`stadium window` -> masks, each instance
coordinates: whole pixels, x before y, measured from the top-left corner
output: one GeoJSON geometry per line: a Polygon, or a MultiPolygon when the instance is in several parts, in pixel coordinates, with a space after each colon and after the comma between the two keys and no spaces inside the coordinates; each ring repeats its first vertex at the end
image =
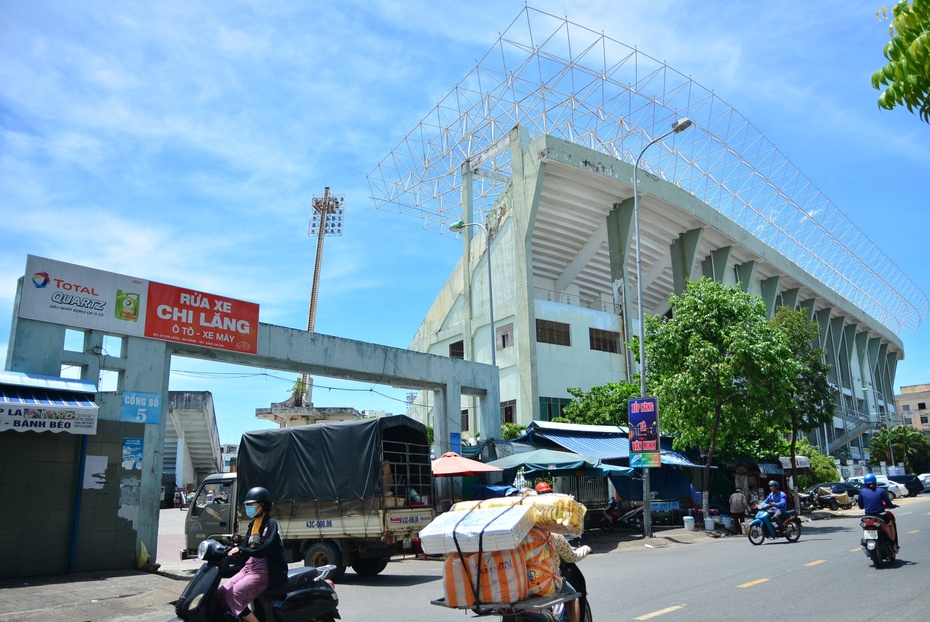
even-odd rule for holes
{"type": "Polygon", "coordinates": [[[926,410],[926,406],[925,402],[918,402],[917,407],[918,410],[926,410]]]}
{"type": "Polygon", "coordinates": [[[502,350],[513,346],[513,323],[509,323],[503,326],[496,327],[496,346],[497,350],[502,350]]]}
{"type": "Polygon", "coordinates": [[[501,410],[501,420],[502,424],[507,423],[515,424],[516,400],[509,400],[507,401],[501,402],[500,406],[501,410]]]}
{"type": "Polygon", "coordinates": [[[620,335],[618,332],[604,330],[593,328],[589,328],[589,335],[590,349],[612,353],[619,353],[620,335]]]}
{"type": "Polygon", "coordinates": [[[461,412],[461,420],[460,422],[462,431],[469,431],[469,423],[468,410],[464,408],[461,412]]]}
{"type": "Polygon", "coordinates": [[[537,341],[541,343],[547,343],[556,345],[571,346],[570,324],[538,319],[536,321],[537,337],[537,341]]]}
{"type": "Polygon", "coordinates": [[[464,348],[464,341],[460,340],[449,345],[449,358],[465,359],[464,348]]]}

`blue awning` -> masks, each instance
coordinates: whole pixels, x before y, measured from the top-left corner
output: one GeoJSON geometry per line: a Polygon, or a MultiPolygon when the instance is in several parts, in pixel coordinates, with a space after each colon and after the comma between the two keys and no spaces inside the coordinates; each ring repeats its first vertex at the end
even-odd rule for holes
{"type": "Polygon", "coordinates": [[[697,464],[692,462],[684,455],[674,451],[670,451],[662,450],[660,456],[661,465],[662,464],[684,467],[704,468],[704,465],[697,464]]]}
{"type": "Polygon", "coordinates": [[[784,475],[784,470],[780,464],[770,463],[758,463],[759,473],[767,475],[784,475]]]}
{"type": "Polygon", "coordinates": [[[93,395],[84,394],[58,390],[40,389],[29,387],[17,387],[0,385],[0,405],[35,408],[83,408],[98,409],[93,395]]]}
{"type": "Polygon", "coordinates": [[[87,435],[96,433],[98,407],[95,402],[96,387],[87,381],[39,376],[14,372],[1,372],[0,377],[0,431],[11,430],[23,432],[60,432],[87,435]]]}
{"type": "Polygon", "coordinates": [[[547,440],[575,453],[603,460],[616,459],[627,459],[629,455],[629,439],[619,436],[587,435],[578,433],[549,430],[542,431],[537,429],[535,433],[535,438],[547,440]]]}

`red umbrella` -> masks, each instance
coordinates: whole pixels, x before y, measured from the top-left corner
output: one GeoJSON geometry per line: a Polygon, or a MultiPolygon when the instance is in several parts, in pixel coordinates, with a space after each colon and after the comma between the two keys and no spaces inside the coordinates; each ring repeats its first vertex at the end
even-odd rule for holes
{"type": "Polygon", "coordinates": [[[434,477],[463,476],[502,471],[503,469],[496,467],[471,459],[465,458],[454,452],[446,452],[437,459],[432,461],[432,473],[434,477]]]}

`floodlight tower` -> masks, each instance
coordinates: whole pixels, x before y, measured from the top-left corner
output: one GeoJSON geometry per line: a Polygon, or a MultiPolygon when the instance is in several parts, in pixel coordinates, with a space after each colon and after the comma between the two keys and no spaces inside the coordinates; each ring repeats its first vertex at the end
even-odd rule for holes
{"type": "MultiPolygon", "coordinates": [[[[326,235],[342,235],[345,195],[331,195],[329,187],[325,187],[322,197],[314,195],[313,200],[308,236],[317,236],[317,244],[308,316],[307,331],[314,332],[324,239],[326,235]]],[[[308,374],[303,373],[301,378],[304,388],[304,400],[305,404],[310,401],[309,397],[311,392],[312,382],[308,374]]]]}

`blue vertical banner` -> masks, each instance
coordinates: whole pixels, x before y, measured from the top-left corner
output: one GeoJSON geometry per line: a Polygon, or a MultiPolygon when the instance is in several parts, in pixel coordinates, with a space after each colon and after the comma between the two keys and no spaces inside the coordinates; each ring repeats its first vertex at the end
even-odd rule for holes
{"type": "Polygon", "coordinates": [[[461,456],[461,433],[454,432],[450,434],[450,451],[457,453],[461,456]]]}
{"type": "Polygon", "coordinates": [[[161,394],[128,391],[124,391],[121,402],[120,421],[127,422],[150,424],[158,425],[160,423],[161,403],[161,394]]]}
{"type": "Polygon", "coordinates": [[[657,397],[644,397],[642,398],[633,398],[628,401],[628,408],[630,436],[630,456],[629,465],[633,468],[648,468],[661,466],[660,457],[658,417],[659,413],[657,397]]]}

